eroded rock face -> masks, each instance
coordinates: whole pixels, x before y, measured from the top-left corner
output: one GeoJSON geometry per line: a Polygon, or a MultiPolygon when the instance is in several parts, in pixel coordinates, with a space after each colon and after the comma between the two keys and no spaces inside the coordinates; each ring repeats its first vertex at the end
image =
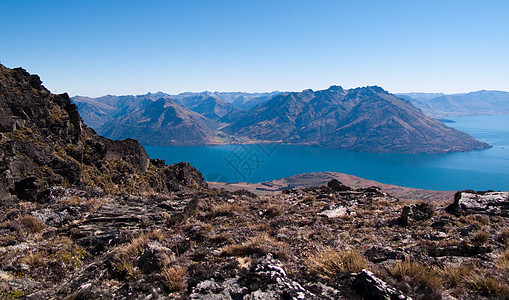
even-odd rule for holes
{"type": "Polygon", "coordinates": [[[482,192],[464,191],[456,192],[454,203],[447,207],[447,211],[454,214],[485,214],[492,215],[509,216],[509,192],[482,192]]]}
{"type": "Polygon", "coordinates": [[[53,95],[45,88],[37,75],[31,75],[21,68],[9,69],[0,64],[0,203],[5,204],[12,203],[18,200],[29,201],[38,201],[43,197],[46,189],[58,185],[67,187],[72,186],[111,193],[168,192],[192,186],[193,189],[205,187],[201,173],[184,162],[174,166],[165,166],[160,160],[153,164],[142,146],[135,140],[114,141],[99,136],[82,122],[76,106],[72,104],[67,94],[53,95]]]}
{"type": "Polygon", "coordinates": [[[390,300],[403,299],[411,300],[412,298],[406,296],[401,292],[394,288],[375,276],[371,271],[363,270],[356,275],[353,284],[355,289],[359,291],[359,293],[365,297],[365,299],[390,300]]]}
{"type": "Polygon", "coordinates": [[[409,225],[410,223],[427,220],[432,218],[434,213],[434,208],[430,204],[426,203],[421,203],[415,205],[405,206],[403,209],[399,220],[402,225],[409,225]]]}
{"type": "Polygon", "coordinates": [[[278,260],[274,259],[270,253],[265,257],[261,258],[254,262],[247,274],[228,279],[222,282],[218,282],[213,279],[211,279],[198,283],[191,294],[191,299],[290,299],[321,299],[304,288],[297,282],[290,279],[278,260]]]}

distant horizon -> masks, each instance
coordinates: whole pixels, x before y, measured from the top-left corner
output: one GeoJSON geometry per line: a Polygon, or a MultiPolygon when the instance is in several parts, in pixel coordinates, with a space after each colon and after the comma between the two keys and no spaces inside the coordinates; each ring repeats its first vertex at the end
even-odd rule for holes
{"type": "MultiPolygon", "coordinates": [[[[200,91],[187,91],[176,93],[172,93],[161,91],[152,92],[150,91],[145,93],[139,94],[106,94],[97,96],[81,95],[70,95],[71,98],[76,97],[101,98],[99,97],[112,96],[118,97],[127,96],[144,96],[150,94],[155,94],[162,93],[168,95],[179,95],[187,93],[199,94],[200,93],[238,93],[255,94],[278,93],[284,93],[301,92],[309,89],[303,89],[299,91],[296,90],[292,91],[287,90],[285,91],[280,90],[266,91],[222,91],[217,90],[213,91],[208,90],[200,91]]],[[[485,91],[488,92],[502,92],[509,93],[509,91],[499,90],[494,90],[482,89],[480,90],[475,90],[464,92],[445,93],[443,92],[417,92],[413,91],[409,92],[395,92],[387,91],[392,94],[432,94],[455,95],[466,94],[485,91]]],[[[348,90],[358,88],[373,86],[377,86],[382,88],[386,90],[383,86],[377,85],[365,85],[367,86],[362,86],[347,88],[341,86],[343,89],[348,90]]],[[[321,89],[310,89],[316,91],[325,90],[329,88],[321,89]]]]}

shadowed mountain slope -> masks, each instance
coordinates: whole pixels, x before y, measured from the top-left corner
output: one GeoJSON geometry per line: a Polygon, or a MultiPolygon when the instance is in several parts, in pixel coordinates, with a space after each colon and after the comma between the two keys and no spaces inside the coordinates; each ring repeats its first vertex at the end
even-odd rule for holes
{"type": "Polygon", "coordinates": [[[438,152],[467,151],[489,148],[487,144],[478,141],[466,133],[451,128],[436,120],[426,116],[409,102],[396,97],[379,87],[367,87],[345,90],[337,86],[333,86],[327,90],[317,91],[308,90],[298,93],[283,94],[253,108],[236,122],[222,129],[227,133],[238,136],[244,136],[254,139],[285,142],[291,144],[313,145],[357,151],[376,152],[438,152]]]}
{"type": "Polygon", "coordinates": [[[173,145],[185,145],[208,144],[215,143],[214,131],[216,126],[213,121],[180,105],[171,99],[162,98],[133,113],[118,118],[105,124],[98,129],[99,133],[109,138],[116,139],[133,138],[144,144],[164,146],[173,145]]]}

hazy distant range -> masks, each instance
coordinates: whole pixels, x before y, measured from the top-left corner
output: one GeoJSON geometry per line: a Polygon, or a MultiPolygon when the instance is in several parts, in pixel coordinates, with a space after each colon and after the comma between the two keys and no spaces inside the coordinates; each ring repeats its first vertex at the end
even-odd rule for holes
{"type": "Polygon", "coordinates": [[[509,93],[500,91],[480,91],[462,94],[418,93],[391,94],[379,87],[366,87],[346,90],[338,86],[333,86],[327,90],[317,91],[255,93],[229,92],[208,92],[171,95],[160,92],[141,95],[114,96],[110,95],[94,98],[78,96],[72,98],[85,122],[101,134],[116,139],[132,137],[147,145],[196,145],[262,142],[284,142],[292,144],[315,145],[348,150],[371,152],[442,152],[465,151],[488,148],[488,146],[459,131],[450,128],[435,120],[449,117],[500,114],[509,114],[509,93]]]}

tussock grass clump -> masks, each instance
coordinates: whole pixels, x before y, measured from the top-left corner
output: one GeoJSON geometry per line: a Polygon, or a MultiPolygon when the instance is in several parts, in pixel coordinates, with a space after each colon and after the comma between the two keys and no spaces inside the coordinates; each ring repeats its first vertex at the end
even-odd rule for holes
{"type": "Polygon", "coordinates": [[[35,251],[30,253],[22,258],[22,262],[30,266],[45,266],[46,264],[46,258],[48,253],[45,251],[35,251]]]}
{"type": "Polygon", "coordinates": [[[411,285],[418,285],[422,289],[426,291],[430,291],[437,294],[442,290],[443,277],[442,276],[438,269],[428,267],[416,261],[409,259],[404,260],[396,262],[393,266],[389,268],[390,273],[395,277],[403,280],[407,282],[411,285]]]}
{"type": "Polygon", "coordinates": [[[163,279],[163,282],[168,289],[172,292],[183,292],[186,286],[185,283],[186,273],[186,269],[181,266],[167,266],[161,271],[161,275],[163,279]]]}
{"type": "Polygon", "coordinates": [[[501,242],[505,244],[506,247],[509,247],[509,228],[507,227],[503,228],[502,229],[500,232],[499,237],[498,237],[501,242]]]}
{"type": "Polygon", "coordinates": [[[456,267],[454,266],[447,266],[440,271],[440,273],[445,283],[446,283],[451,287],[455,287],[459,286],[464,279],[469,276],[476,271],[477,271],[477,267],[473,265],[461,265],[456,267]]]}
{"type": "Polygon", "coordinates": [[[475,233],[472,238],[472,242],[476,245],[480,245],[479,246],[484,244],[488,241],[489,237],[489,235],[486,231],[482,230],[480,230],[475,233]]]}
{"type": "Polygon", "coordinates": [[[498,259],[497,262],[497,268],[501,270],[509,270],[509,249],[506,249],[498,259]]]}
{"type": "Polygon", "coordinates": [[[81,246],[74,244],[70,238],[66,237],[58,237],[44,242],[39,249],[35,249],[23,257],[22,256],[21,262],[33,267],[45,267],[55,262],[63,263],[63,265],[70,269],[76,270],[82,266],[82,262],[86,256],[86,252],[81,246]]]}
{"type": "Polygon", "coordinates": [[[143,253],[143,251],[147,246],[149,240],[156,240],[161,241],[165,238],[161,230],[152,231],[140,234],[139,236],[133,239],[127,244],[123,246],[120,250],[131,256],[137,256],[143,253]]]}
{"type": "Polygon", "coordinates": [[[112,263],[114,272],[121,277],[137,277],[141,274],[140,270],[136,266],[135,260],[138,256],[142,255],[148,244],[149,240],[155,240],[162,241],[164,238],[164,233],[160,230],[153,230],[155,231],[146,232],[139,235],[138,237],[134,238],[128,243],[116,248],[113,253],[113,258],[112,256],[113,263],[112,263]]]}
{"type": "Polygon", "coordinates": [[[243,212],[243,208],[241,205],[234,203],[222,203],[212,207],[210,211],[210,216],[212,217],[225,216],[232,216],[236,214],[239,214],[243,212]]]}
{"type": "Polygon", "coordinates": [[[26,229],[30,232],[33,233],[38,233],[40,232],[46,227],[45,224],[32,215],[23,215],[18,217],[18,222],[26,229]]]}
{"type": "Polygon", "coordinates": [[[473,274],[473,275],[466,277],[466,281],[470,288],[480,293],[481,295],[489,297],[497,297],[495,298],[504,297],[506,300],[509,293],[509,284],[501,282],[495,278],[490,276],[485,276],[481,274],[473,274]]]}
{"type": "Polygon", "coordinates": [[[289,247],[286,243],[278,241],[271,237],[266,233],[262,233],[240,244],[234,244],[225,246],[222,250],[222,254],[225,256],[239,256],[260,255],[264,255],[270,252],[275,252],[273,253],[280,257],[285,256],[285,250],[289,247]]]}
{"type": "Polygon", "coordinates": [[[331,279],[344,274],[358,272],[368,267],[369,261],[355,250],[344,250],[338,251],[332,248],[327,248],[321,251],[317,251],[314,255],[308,257],[308,263],[311,269],[317,273],[320,276],[331,279]]]}

